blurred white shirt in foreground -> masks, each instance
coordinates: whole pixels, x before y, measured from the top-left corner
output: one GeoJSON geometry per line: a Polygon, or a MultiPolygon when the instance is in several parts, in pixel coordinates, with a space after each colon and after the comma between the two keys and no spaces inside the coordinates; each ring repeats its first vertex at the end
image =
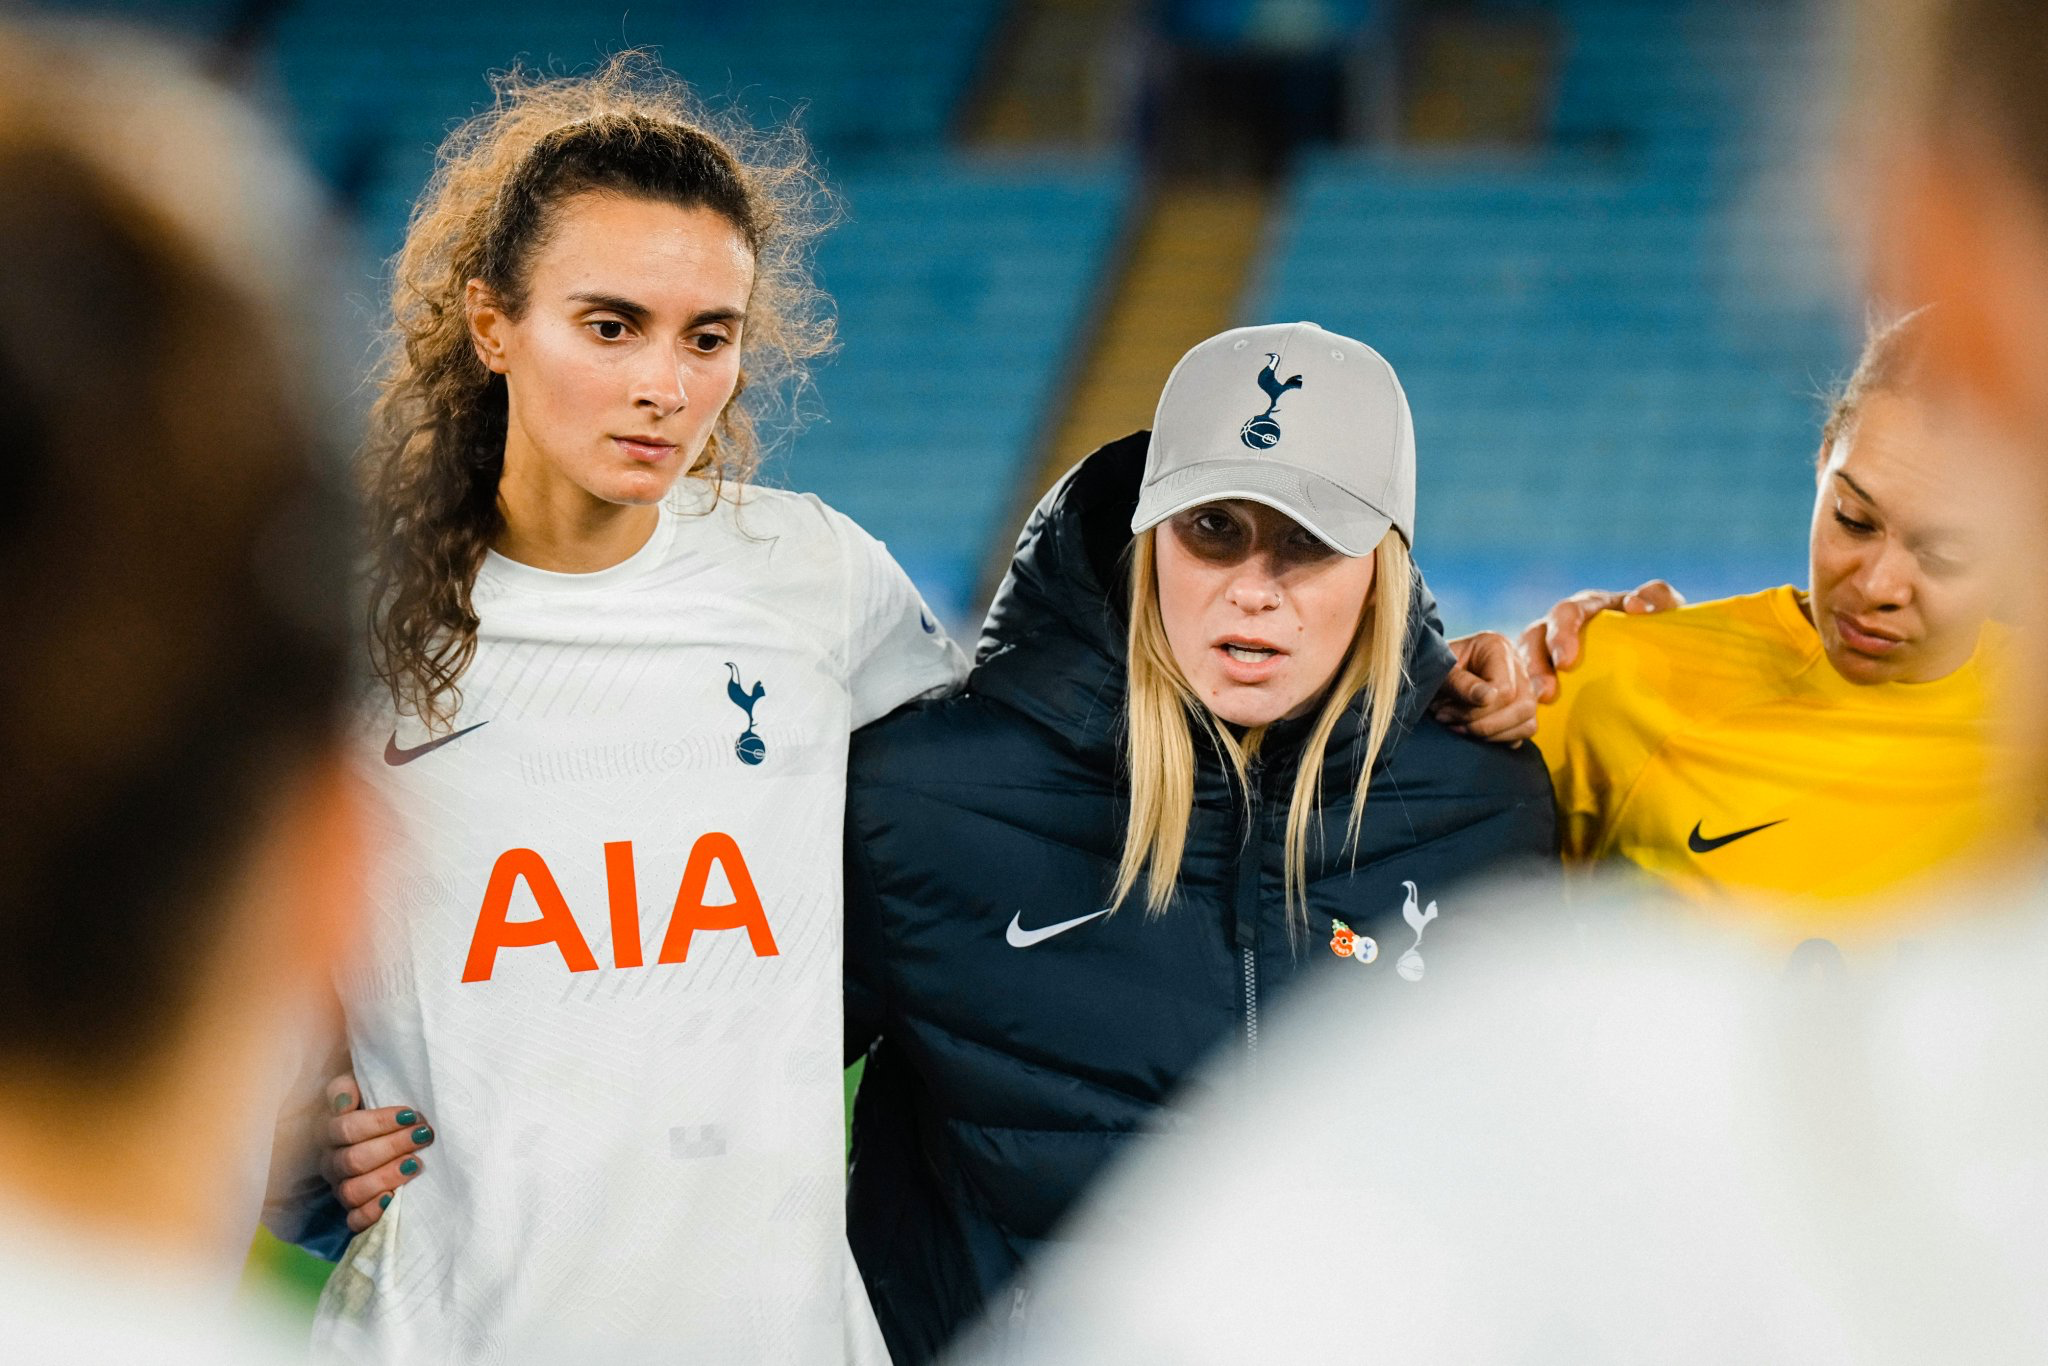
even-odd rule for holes
{"type": "Polygon", "coordinates": [[[1075,1229],[1071,1255],[1037,1273],[1023,1340],[1002,1344],[1008,1359],[1073,1366],[1094,1362],[1943,1362],[2048,1360],[2048,918],[2035,909],[1929,930],[1937,937],[1846,963],[1820,945],[1793,960],[1717,936],[1670,909],[1611,898],[1566,909],[1553,896],[1497,891],[1456,949],[1446,934],[1413,991],[1353,992],[1341,973],[1303,996],[1270,1033],[1257,1076],[1219,1087],[1189,1138],[1164,1138],[1109,1184],[1075,1229]]]}
{"type": "Polygon", "coordinates": [[[26,1214],[17,1206],[0,1221],[0,1363],[76,1366],[274,1366],[305,1360],[303,1327],[294,1336],[267,1305],[229,1303],[218,1268],[210,1263],[183,1265],[26,1214]]]}

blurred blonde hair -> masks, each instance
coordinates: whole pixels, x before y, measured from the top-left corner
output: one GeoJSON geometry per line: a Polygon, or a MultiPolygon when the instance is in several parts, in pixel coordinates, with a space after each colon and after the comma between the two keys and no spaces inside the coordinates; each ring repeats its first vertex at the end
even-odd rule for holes
{"type": "MultiPolygon", "coordinates": [[[[1155,529],[1140,533],[1133,541],[1127,667],[1126,762],[1130,785],[1130,809],[1112,905],[1121,906],[1145,875],[1147,914],[1163,914],[1173,899],[1192,813],[1196,765],[1194,727],[1205,727],[1230,766],[1248,810],[1250,770],[1266,735],[1262,726],[1236,737],[1199,699],[1171,651],[1159,605],[1155,529]]],[[[1302,748],[1286,821],[1284,894],[1291,926],[1305,932],[1308,826],[1322,805],[1322,775],[1330,735],[1348,708],[1361,707],[1367,736],[1345,841],[1355,851],[1374,765],[1393,723],[1405,669],[1414,566],[1399,532],[1389,529],[1375,549],[1375,578],[1349,648],[1302,748]]]]}

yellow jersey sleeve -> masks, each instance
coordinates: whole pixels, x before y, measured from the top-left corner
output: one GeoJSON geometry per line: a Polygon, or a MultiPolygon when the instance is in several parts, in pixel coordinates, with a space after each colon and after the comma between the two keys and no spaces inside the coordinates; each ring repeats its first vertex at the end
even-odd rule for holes
{"type": "Polygon", "coordinates": [[[1647,699],[1627,682],[1643,671],[1639,635],[1616,627],[1628,625],[1612,613],[1603,613],[1585,624],[1577,666],[1560,672],[1557,698],[1539,709],[1536,743],[1549,769],[1560,818],[1561,852],[1567,862],[1587,862],[1604,856],[1614,815],[1657,745],[1657,738],[1631,706],[1647,699]]]}
{"type": "Polygon", "coordinates": [[[1773,601],[1794,591],[1788,588],[1655,614],[1602,613],[1585,624],[1579,665],[1560,674],[1557,701],[1539,709],[1537,743],[1550,771],[1560,812],[1563,857],[1570,863],[1616,856],[1616,829],[1625,807],[1662,804],[1664,782],[1643,780],[1677,734],[1782,690],[1787,669],[1799,667],[1800,651],[1789,647],[1773,601]]]}

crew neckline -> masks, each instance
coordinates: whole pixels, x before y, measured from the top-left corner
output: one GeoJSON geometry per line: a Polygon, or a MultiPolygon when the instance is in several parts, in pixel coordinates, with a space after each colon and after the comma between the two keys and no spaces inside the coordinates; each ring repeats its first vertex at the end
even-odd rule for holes
{"type": "Polygon", "coordinates": [[[478,579],[487,578],[504,587],[521,591],[551,594],[578,593],[609,589],[643,576],[664,561],[674,542],[679,516],[666,502],[657,507],[658,519],[646,542],[625,559],[604,569],[587,572],[552,571],[515,560],[488,548],[478,579]]]}
{"type": "Polygon", "coordinates": [[[1816,624],[1810,620],[1803,605],[1808,601],[1808,593],[1795,585],[1783,585],[1770,596],[1783,628],[1806,656],[1805,674],[1815,686],[1836,696],[1852,700],[1888,698],[1926,702],[1963,695],[1974,695],[1982,684],[1983,661],[1992,641],[1993,623],[1987,621],[1981,629],[1973,653],[1954,670],[1940,678],[1918,682],[1894,681],[1859,685],[1839,673],[1828,658],[1816,624]]]}

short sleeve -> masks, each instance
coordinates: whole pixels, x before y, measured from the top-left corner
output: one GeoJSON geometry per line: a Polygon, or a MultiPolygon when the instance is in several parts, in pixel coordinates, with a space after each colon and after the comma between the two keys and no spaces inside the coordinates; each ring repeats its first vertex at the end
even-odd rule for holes
{"type": "Polygon", "coordinates": [[[1649,756],[1638,720],[1627,712],[1628,695],[1620,681],[1632,672],[1628,663],[1632,642],[1628,632],[1611,630],[1603,615],[1588,620],[1578,665],[1559,673],[1557,698],[1539,708],[1535,742],[1549,770],[1559,813],[1561,854],[1568,863],[1601,858],[1619,805],[1649,756]]]}
{"type": "Polygon", "coordinates": [[[969,663],[883,544],[836,512],[831,516],[844,549],[849,630],[847,650],[848,686],[852,701],[851,724],[858,729],[911,700],[956,691],[965,679],[969,663]]]}

